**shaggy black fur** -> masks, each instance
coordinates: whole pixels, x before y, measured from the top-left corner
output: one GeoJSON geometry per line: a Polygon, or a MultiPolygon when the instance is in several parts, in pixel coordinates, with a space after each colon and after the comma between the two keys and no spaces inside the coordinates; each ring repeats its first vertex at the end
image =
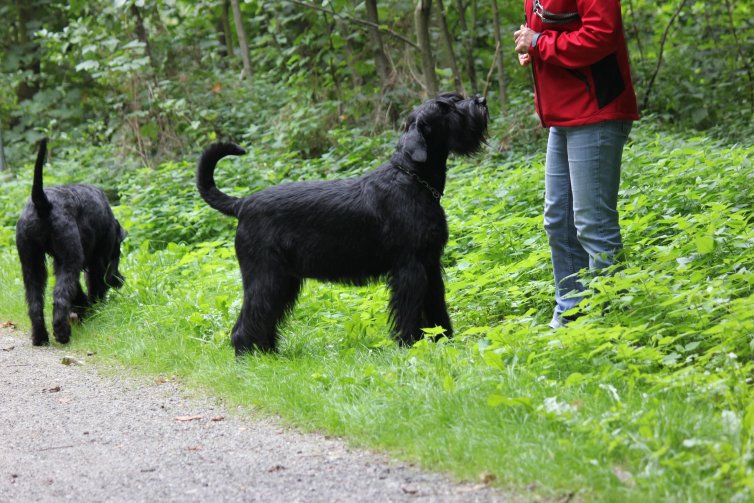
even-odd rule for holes
{"type": "Polygon", "coordinates": [[[87,308],[104,297],[109,287],[120,287],[125,280],[118,270],[120,255],[120,243],[125,237],[125,232],[113,215],[104,192],[98,188],[88,185],[66,185],[43,189],[42,173],[46,155],[46,140],[41,140],[35,167],[31,198],[27,203],[16,226],[16,243],[21,263],[29,314],[32,325],[32,345],[43,345],[49,342],[43,311],[47,274],[45,259],[46,253],[53,257],[56,282],[53,293],[53,334],[58,342],[67,343],[70,338],[70,318],[82,318],[87,308]],[[82,270],[86,272],[88,296],[84,294],[78,278],[82,270]]]}
{"type": "Polygon", "coordinates": [[[386,275],[391,291],[390,307],[392,320],[401,343],[411,344],[421,336],[421,327],[442,326],[450,337],[452,330],[445,302],[441,263],[441,256],[448,237],[447,223],[439,199],[445,185],[447,156],[451,153],[469,155],[479,151],[483,144],[489,113],[483,97],[465,98],[453,93],[446,93],[424,103],[411,112],[395,153],[387,163],[360,177],[342,180],[289,183],[271,187],[244,198],[231,197],[218,190],[214,181],[215,166],[223,156],[244,154],[242,147],[229,143],[213,144],[204,151],[198,163],[197,184],[201,196],[210,206],[227,215],[238,217],[235,245],[242,276],[244,293],[242,310],[232,332],[232,342],[238,354],[252,349],[275,350],[277,326],[294,304],[304,277],[359,285],[386,275]]]}

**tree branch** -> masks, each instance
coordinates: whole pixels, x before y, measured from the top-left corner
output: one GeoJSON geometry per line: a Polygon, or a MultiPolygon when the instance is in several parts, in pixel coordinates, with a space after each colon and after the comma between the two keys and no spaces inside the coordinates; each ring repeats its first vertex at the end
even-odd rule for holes
{"type": "Polygon", "coordinates": [[[644,110],[648,107],[650,94],[661,65],[663,56],[664,48],[669,31],[675,20],[687,2],[687,0],[682,0],[677,9],[671,17],[663,33],[660,44],[660,48],[656,67],[651,77],[646,90],[642,104],[642,110],[644,110]]]}
{"type": "Polygon", "coordinates": [[[356,24],[377,29],[393,37],[418,50],[419,46],[411,40],[396,32],[386,27],[345,14],[342,14],[329,9],[300,0],[288,0],[289,2],[311,9],[327,13],[335,17],[350,21],[356,24]]]}

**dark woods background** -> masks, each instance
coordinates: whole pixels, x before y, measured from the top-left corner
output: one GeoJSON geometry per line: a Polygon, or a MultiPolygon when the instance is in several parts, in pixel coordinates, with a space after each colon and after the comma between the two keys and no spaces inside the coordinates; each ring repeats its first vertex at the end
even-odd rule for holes
{"type": "MultiPolygon", "coordinates": [[[[231,138],[242,143],[266,141],[308,159],[325,153],[336,140],[327,131],[349,127],[369,136],[396,127],[409,108],[441,89],[487,94],[492,106],[495,149],[508,150],[532,144],[532,139],[543,137],[533,110],[529,71],[518,67],[511,36],[523,19],[522,0],[246,0],[110,0],[104,1],[6,0],[0,1],[0,153],[0,169],[16,170],[31,158],[29,146],[45,134],[55,138],[57,145],[112,145],[112,154],[147,166],[192,155],[214,138],[231,138]]],[[[750,2],[673,0],[666,2],[623,0],[624,26],[630,47],[637,94],[645,120],[664,123],[668,127],[699,130],[734,141],[751,140],[754,103],[754,8],[750,2]]]]}

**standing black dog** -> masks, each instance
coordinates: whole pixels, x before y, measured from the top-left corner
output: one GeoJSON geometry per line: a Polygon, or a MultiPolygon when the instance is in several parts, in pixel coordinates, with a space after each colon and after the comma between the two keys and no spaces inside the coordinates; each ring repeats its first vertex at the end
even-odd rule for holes
{"type": "Polygon", "coordinates": [[[204,151],[198,163],[197,186],[202,198],[214,209],[238,219],[235,247],[242,275],[244,295],[242,310],[232,332],[232,341],[238,355],[251,349],[274,350],[276,346],[277,325],[294,304],[304,278],[360,284],[387,275],[391,291],[390,310],[400,343],[411,344],[421,337],[421,327],[442,326],[450,337],[452,330],[445,301],[441,264],[441,256],[448,237],[447,223],[440,201],[445,185],[447,156],[451,153],[470,155],[480,150],[484,142],[488,116],[485,99],[481,97],[465,98],[448,92],[425,102],[410,114],[396,150],[389,161],[363,176],[341,180],[290,183],[271,187],[244,198],[231,197],[218,190],[213,177],[216,164],[223,156],[244,154],[242,147],[229,143],[213,144],[204,151]]]}
{"type": "Polygon", "coordinates": [[[87,308],[104,297],[110,286],[121,287],[125,278],[119,273],[120,245],[126,233],[115,218],[103,191],[91,185],[66,185],[43,189],[42,175],[46,154],[46,140],[41,140],[35,167],[31,197],[24,209],[16,227],[16,243],[21,263],[29,314],[32,324],[32,345],[43,345],[49,342],[43,311],[47,274],[45,259],[47,253],[53,257],[56,282],[53,294],[53,334],[58,342],[67,343],[70,338],[70,318],[82,318],[87,308]],[[78,278],[82,270],[86,272],[88,296],[84,294],[78,278]]]}

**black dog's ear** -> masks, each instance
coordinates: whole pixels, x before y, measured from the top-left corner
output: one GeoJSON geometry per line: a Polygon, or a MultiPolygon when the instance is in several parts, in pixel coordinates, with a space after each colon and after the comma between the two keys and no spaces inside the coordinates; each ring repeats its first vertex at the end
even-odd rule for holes
{"type": "Polygon", "coordinates": [[[452,102],[442,98],[438,98],[435,102],[439,107],[443,113],[449,113],[454,107],[455,109],[455,104],[452,102]]]}
{"type": "Polygon", "coordinates": [[[427,146],[426,141],[415,123],[413,127],[409,127],[408,131],[404,135],[404,140],[403,144],[405,153],[415,162],[420,163],[426,162],[427,158],[427,146]]]}

